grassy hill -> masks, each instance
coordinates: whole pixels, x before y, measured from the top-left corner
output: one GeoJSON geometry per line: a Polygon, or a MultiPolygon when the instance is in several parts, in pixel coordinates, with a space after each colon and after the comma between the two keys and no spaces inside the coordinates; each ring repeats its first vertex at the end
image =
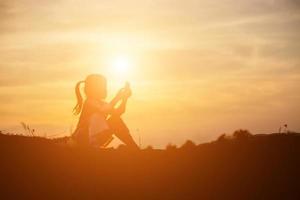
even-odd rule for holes
{"type": "Polygon", "coordinates": [[[237,199],[300,199],[300,133],[286,134],[253,135],[241,134],[236,134],[232,137],[220,136],[217,140],[210,143],[195,145],[191,142],[187,142],[182,148],[169,148],[165,150],[157,150],[149,149],[136,152],[125,148],[104,150],[96,149],[71,147],[64,144],[65,139],[51,140],[40,138],[17,136],[0,135],[0,199],[122,199],[126,200],[137,199],[237,199]]]}

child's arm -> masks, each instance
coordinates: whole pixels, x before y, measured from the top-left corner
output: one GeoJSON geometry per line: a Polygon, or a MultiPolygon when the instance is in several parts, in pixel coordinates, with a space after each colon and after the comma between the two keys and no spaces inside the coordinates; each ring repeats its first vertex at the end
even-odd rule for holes
{"type": "Polygon", "coordinates": [[[114,112],[114,108],[117,103],[123,99],[123,89],[121,89],[112,100],[108,103],[104,103],[104,102],[99,104],[99,101],[91,100],[87,101],[87,104],[92,107],[96,108],[99,112],[107,114],[110,114],[114,112]]]}
{"type": "Polygon", "coordinates": [[[125,113],[126,109],[127,101],[129,99],[125,98],[127,99],[123,99],[120,105],[118,106],[120,107],[115,108],[112,113],[114,115],[120,116],[125,113]]]}
{"type": "Polygon", "coordinates": [[[119,107],[115,108],[112,113],[113,115],[117,115],[120,116],[125,113],[126,109],[127,103],[128,98],[132,95],[132,92],[130,88],[129,83],[127,83],[123,91],[123,98],[121,104],[120,103],[119,107]]]}
{"type": "Polygon", "coordinates": [[[115,108],[114,108],[118,102],[122,100],[123,98],[123,92],[124,94],[123,90],[125,89],[120,89],[119,91],[113,99],[108,103],[100,108],[99,111],[103,113],[110,114],[114,113],[115,108]]]}
{"type": "Polygon", "coordinates": [[[123,87],[122,89],[120,89],[114,98],[113,98],[109,104],[111,107],[112,108],[114,108],[117,103],[121,100],[122,100],[124,91],[123,87]]]}
{"type": "Polygon", "coordinates": [[[121,115],[125,112],[127,103],[127,99],[131,96],[131,90],[129,86],[129,84],[126,84],[125,88],[120,89],[116,96],[110,101],[111,102],[105,105],[106,106],[101,106],[99,109],[100,112],[113,115],[121,115]],[[122,101],[120,105],[116,108],[115,107],[119,101],[122,101]]]}

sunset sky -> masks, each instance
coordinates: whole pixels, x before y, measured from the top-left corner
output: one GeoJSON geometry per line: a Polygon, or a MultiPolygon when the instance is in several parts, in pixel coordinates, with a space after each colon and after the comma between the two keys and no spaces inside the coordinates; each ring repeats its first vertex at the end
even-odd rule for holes
{"type": "Polygon", "coordinates": [[[36,129],[36,134],[52,137],[70,134],[70,127],[75,126],[77,118],[72,115],[72,109],[75,103],[74,87],[77,81],[82,80],[90,73],[102,73],[108,77],[110,99],[127,79],[131,83],[134,94],[130,100],[127,112],[124,116],[135,139],[140,135],[143,146],[163,147],[169,142],[179,145],[189,138],[198,143],[210,141],[223,133],[230,133],[239,128],[247,129],[254,133],[275,133],[281,125],[287,123],[290,130],[300,132],[300,3],[296,0],[225,0],[221,1],[199,0],[172,1],[168,0],[129,0],[125,1],[115,0],[106,1],[96,0],[85,1],[77,0],[0,0],[0,130],[18,133],[24,133],[19,122],[24,121],[36,129]]]}

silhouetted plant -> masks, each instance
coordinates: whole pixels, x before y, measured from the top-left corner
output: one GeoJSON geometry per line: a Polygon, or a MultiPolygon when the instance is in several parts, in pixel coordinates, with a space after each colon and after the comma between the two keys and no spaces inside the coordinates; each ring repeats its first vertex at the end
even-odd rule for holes
{"type": "Polygon", "coordinates": [[[227,135],[225,133],[221,135],[217,138],[217,142],[223,142],[228,140],[229,139],[227,135]]]}
{"type": "Polygon", "coordinates": [[[166,146],[166,150],[176,150],[177,148],[177,146],[170,143],[166,146]]]}
{"type": "Polygon", "coordinates": [[[150,145],[149,145],[144,149],[147,150],[153,150],[153,147],[150,145]]]}
{"type": "Polygon", "coordinates": [[[183,149],[192,149],[196,147],[196,145],[193,141],[189,140],[188,140],[180,147],[183,149]]]}
{"type": "Polygon", "coordinates": [[[36,135],[34,135],[35,129],[31,129],[29,125],[23,122],[21,122],[21,124],[23,128],[29,135],[34,136],[36,135]]]}
{"type": "Polygon", "coordinates": [[[0,135],[16,135],[16,134],[9,132],[8,132],[4,130],[0,130],[0,135]]]}
{"type": "Polygon", "coordinates": [[[248,130],[240,129],[235,131],[234,130],[233,137],[233,138],[238,139],[246,139],[252,136],[252,135],[248,130]]]}

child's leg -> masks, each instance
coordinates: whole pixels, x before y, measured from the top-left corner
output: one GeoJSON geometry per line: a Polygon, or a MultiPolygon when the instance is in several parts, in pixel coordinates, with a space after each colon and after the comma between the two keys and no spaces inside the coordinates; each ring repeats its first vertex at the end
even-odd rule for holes
{"type": "Polygon", "coordinates": [[[89,142],[88,133],[87,134],[87,129],[83,128],[77,128],[73,134],[72,137],[76,142],[78,145],[83,146],[88,146],[89,142]]]}
{"type": "Polygon", "coordinates": [[[97,147],[105,147],[109,145],[109,144],[113,139],[112,134],[113,134],[111,130],[106,130],[104,131],[103,131],[96,135],[90,139],[90,144],[97,147]]]}
{"type": "Polygon", "coordinates": [[[118,138],[127,145],[134,148],[139,149],[138,145],[135,142],[130,134],[129,130],[124,122],[120,117],[121,116],[112,116],[108,119],[108,123],[111,129],[118,138]]]}

